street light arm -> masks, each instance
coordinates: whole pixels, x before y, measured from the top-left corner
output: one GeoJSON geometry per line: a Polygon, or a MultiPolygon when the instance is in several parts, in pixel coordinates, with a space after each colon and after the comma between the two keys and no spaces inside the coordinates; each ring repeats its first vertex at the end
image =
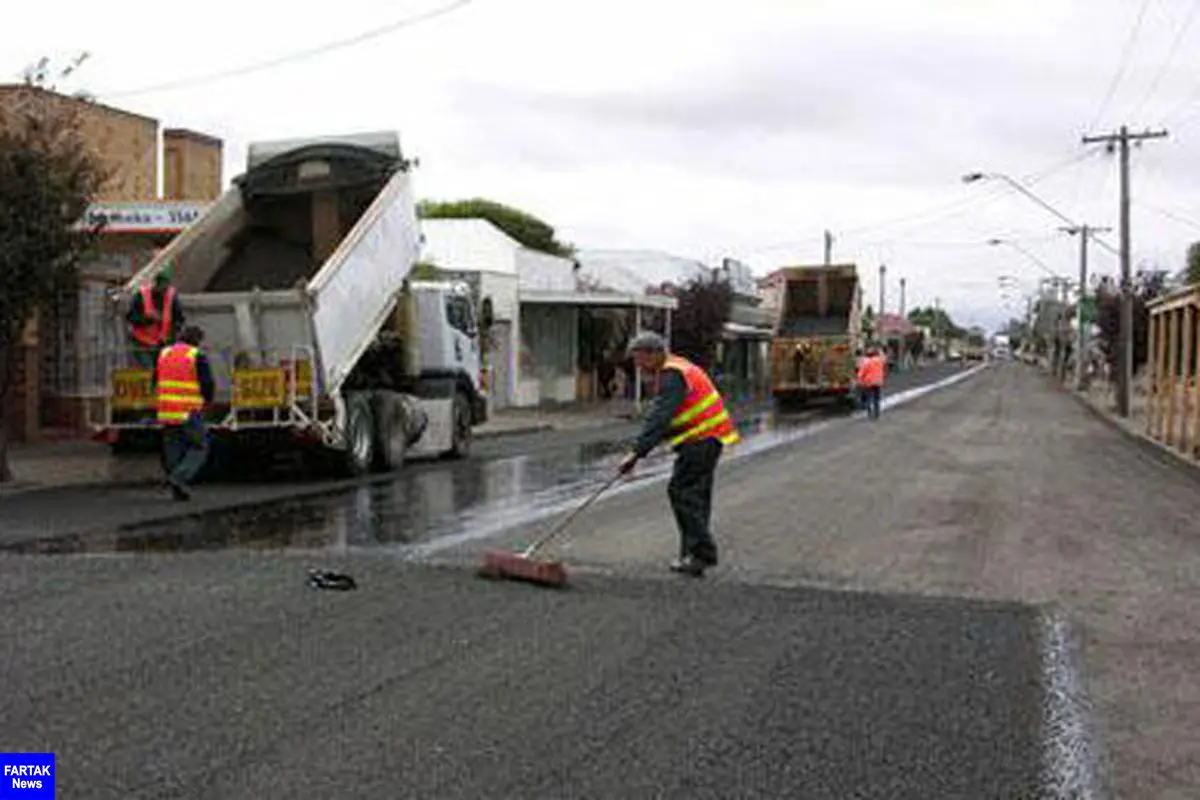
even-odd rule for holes
{"type": "MultiPolygon", "coordinates": [[[[999,179],[1058,218],[1074,228],[1080,227],[1077,223],[1036,195],[1019,182],[1004,173],[991,173],[973,172],[962,176],[963,183],[972,183],[985,179],[999,179]]],[[[1095,237],[1094,241],[1112,254],[1119,256],[1119,251],[1099,237],[1095,237]]]]}

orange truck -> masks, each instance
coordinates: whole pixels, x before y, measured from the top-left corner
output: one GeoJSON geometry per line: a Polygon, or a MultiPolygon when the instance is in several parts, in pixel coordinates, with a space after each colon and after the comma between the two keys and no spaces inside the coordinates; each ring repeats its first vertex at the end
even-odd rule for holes
{"type": "Polygon", "coordinates": [[[764,305],[775,313],[775,321],[771,351],[771,373],[772,393],[778,403],[802,404],[815,397],[831,397],[853,405],[856,365],[856,353],[862,342],[861,313],[861,288],[855,264],[785,267],[775,271],[763,280],[764,305]]]}

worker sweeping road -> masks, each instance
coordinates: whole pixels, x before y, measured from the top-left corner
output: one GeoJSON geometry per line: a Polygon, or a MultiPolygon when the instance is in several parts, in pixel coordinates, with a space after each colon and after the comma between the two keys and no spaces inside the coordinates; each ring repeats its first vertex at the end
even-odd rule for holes
{"type": "Polygon", "coordinates": [[[667,492],[680,532],[680,557],[670,565],[673,571],[698,577],[718,562],[718,550],[710,529],[710,523],[715,470],[724,447],[740,441],[736,427],[712,381],[703,369],[683,358],[669,353],[664,338],[653,332],[637,334],[629,346],[636,368],[657,383],[657,395],[632,453],[620,464],[619,473],[627,474],[664,439],[674,447],[676,458],[667,492]]]}

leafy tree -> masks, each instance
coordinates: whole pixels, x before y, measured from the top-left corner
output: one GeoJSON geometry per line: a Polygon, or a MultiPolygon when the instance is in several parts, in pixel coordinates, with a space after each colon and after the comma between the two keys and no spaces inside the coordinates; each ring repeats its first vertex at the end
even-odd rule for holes
{"type": "Polygon", "coordinates": [[[721,340],[724,326],[729,317],[733,294],[729,282],[705,277],[696,277],[683,286],[675,289],[674,295],[678,302],[678,307],[672,316],[671,337],[671,349],[705,369],[710,369],[715,359],[717,345],[721,340]]]}
{"type": "Polygon", "coordinates": [[[967,333],[956,325],[945,310],[932,307],[924,308],[918,307],[911,310],[908,314],[908,320],[915,325],[931,328],[936,337],[961,338],[967,333]]]}
{"type": "Polygon", "coordinates": [[[439,267],[432,263],[426,262],[417,262],[413,267],[410,273],[410,279],[420,281],[433,281],[440,280],[443,276],[443,272],[439,267]]]}
{"type": "Polygon", "coordinates": [[[1186,265],[1184,279],[1185,283],[1189,285],[1200,283],[1200,242],[1194,242],[1188,247],[1186,258],[1186,265]]]}
{"type": "MultiPolygon", "coordinates": [[[[10,402],[24,327],[36,311],[51,306],[55,297],[65,293],[70,296],[78,285],[78,263],[96,244],[98,229],[82,227],[86,209],[108,178],[100,159],[88,146],[81,129],[84,98],[70,99],[52,92],[53,84],[46,59],[27,72],[24,87],[9,95],[0,113],[0,481],[12,480],[7,450],[9,420],[4,415],[10,402]]],[[[80,64],[80,59],[57,76],[62,78],[80,64]]]]}
{"type": "MultiPolygon", "coordinates": [[[[1138,271],[1133,282],[1133,365],[1135,372],[1147,362],[1149,320],[1147,303],[1166,292],[1166,272],[1161,270],[1138,271]]],[[[1098,286],[1096,294],[1098,338],[1102,352],[1113,369],[1119,368],[1118,356],[1119,352],[1121,292],[1118,286],[1108,278],[1098,286]]]]}
{"type": "Polygon", "coordinates": [[[876,325],[876,316],[872,305],[868,304],[862,314],[861,321],[862,333],[864,338],[869,340],[873,338],[876,325]]]}
{"type": "Polygon", "coordinates": [[[418,215],[424,219],[471,219],[478,218],[487,220],[526,247],[553,255],[568,257],[574,255],[574,247],[557,241],[554,228],[542,220],[524,211],[492,201],[480,198],[473,198],[459,201],[421,201],[418,205],[418,215]]]}

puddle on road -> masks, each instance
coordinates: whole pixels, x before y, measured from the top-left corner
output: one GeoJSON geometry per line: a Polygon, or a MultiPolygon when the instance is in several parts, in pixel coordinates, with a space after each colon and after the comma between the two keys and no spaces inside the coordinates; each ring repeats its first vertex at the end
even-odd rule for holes
{"type": "MultiPolygon", "coordinates": [[[[625,442],[605,441],[546,452],[402,470],[393,481],[362,486],[342,492],[206,513],[172,521],[140,524],[102,533],[42,539],[1,548],[5,553],[50,554],[189,552],[235,548],[250,550],[343,550],[361,548],[387,548],[416,552],[440,548],[457,540],[474,539],[513,525],[532,523],[568,507],[609,477],[626,450],[625,442]]],[[[738,421],[744,441],[723,460],[735,460],[814,434],[842,415],[818,408],[788,415],[764,414],[738,421]]],[[[670,469],[671,455],[661,451],[643,463],[628,484],[616,486],[613,493],[627,491],[644,482],[658,480],[670,469]]]]}

